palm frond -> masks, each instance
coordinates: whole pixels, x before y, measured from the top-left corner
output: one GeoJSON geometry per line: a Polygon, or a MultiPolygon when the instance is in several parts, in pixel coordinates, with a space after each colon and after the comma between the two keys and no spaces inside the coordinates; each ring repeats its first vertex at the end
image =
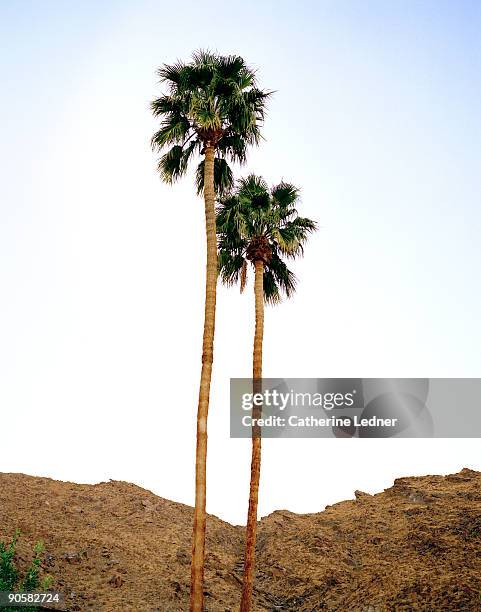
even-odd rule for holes
{"type": "Polygon", "coordinates": [[[162,122],[160,128],[153,136],[151,140],[151,145],[154,150],[160,150],[167,145],[174,144],[182,144],[187,138],[191,127],[187,118],[181,115],[179,116],[168,115],[165,121],[162,122]]]}
{"type": "Polygon", "coordinates": [[[268,192],[268,185],[265,179],[262,177],[251,173],[246,177],[239,179],[238,184],[238,190],[241,195],[245,193],[248,197],[249,193],[268,192]]]}
{"type": "Polygon", "coordinates": [[[285,255],[292,258],[303,255],[303,247],[308,238],[309,234],[316,230],[317,224],[313,221],[307,218],[295,217],[294,219],[282,224],[274,229],[272,235],[276,241],[280,252],[285,255]]]}
{"type": "Polygon", "coordinates": [[[184,155],[183,148],[179,145],[175,145],[163,155],[161,157],[158,162],[158,170],[163,181],[170,184],[176,181],[185,173],[186,167],[184,160],[184,155]]]}
{"type": "Polygon", "coordinates": [[[239,56],[231,55],[227,56],[222,56],[218,58],[217,68],[221,80],[233,81],[237,84],[242,83],[243,88],[246,87],[255,85],[255,72],[248,69],[243,58],[239,56]]]}
{"type": "Polygon", "coordinates": [[[271,195],[275,203],[281,207],[286,208],[290,207],[298,201],[300,190],[293,185],[283,181],[271,189],[271,195]]]}
{"type": "Polygon", "coordinates": [[[247,262],[244,258],[240,274],[240,293],[243,293],[244,290],[247,282],[247,262]]]}
{"type": "Polygon", "coordinates": [[[175,90],[180,85],[182,78],[182,74],[185,69],[186,64],[178,60],[177,62],[171,65],[165,64],[158,69],[157,73],[160,78],[160,83],[166,83],[171,89],[175,90]]]}
{"type": "Polygon", "coordinates": [[[242,254],[230,251],[230,250],[220,248],[218,255],[218,264],[219,274],[223,283],[229,286],[236,284],[241,278],[244,261],[242,254]]]}
{"type": "Polygon", "coordinates": [[[210,66],[214,64],[218,61],[218,56],[213,52],[207,49],[198,49],[192,53],[193,66],[198,67],[205,67],[210,66]]]}
{"type": "MultiPolygon", "coordinates": [[[[231,190],[234,182],[232,170],[225,159],[216,157],[214,161],[214,188],[217,195],[222,196],[231,190]]],[[[197,167],[195,181],[196,179],[197,194],[202,195],[204,188],[204,166],[205,168],[204,160],[201,160],[197,167]]]]}
{"type": "Polygon", "coordinates": [[[176,98],[170,95],[163,95],[156,99],[151,102],[150,107],[152,111],[154,117],[160,117],[169,114],[176,115],[180,114],[184,111],[184,107],[183,102],[180,98],[176,98]]]}
{"type": "Polygon", "coordinates": [[[251,235],[247,226],[250,219],[246,212],[244,204],[242,200],[238,195],[232,194],[228,194],[220,199],[216,212],[216,216],[217,230],[219,234],[224,237],[224,240],[235,240],[236,243],[245,239],[242,237],[251,235]]]}
{"type": "Polygon", "coordinates": [[[268,266],[268,270],[272,273],[279,291],[285,294],[288,299],[295,291],[297,280],[293,272],[289,269],[275,251],[268,266]]]}
{"type": "Polygon", "coordinates": [[[219,140],[217,146],[218,151],[225,157],[229,158],[233,161],[241,164],[245,163],[246,159],[248,142],[246,138],[230,130],[224,132],[223,136],[219,140]]]}
{"type": "Polygon", "coordinates": [[[268,304],[274,305],[279,303],[281,299],[279,288],[273,273],[270,269],[264,269],[263,280],[264,301],[268,304]]]}

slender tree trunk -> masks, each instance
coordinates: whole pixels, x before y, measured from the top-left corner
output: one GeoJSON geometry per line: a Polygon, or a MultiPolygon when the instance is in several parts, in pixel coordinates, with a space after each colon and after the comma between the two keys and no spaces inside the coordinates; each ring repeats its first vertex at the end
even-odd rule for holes
{"type": "Polygon", "coordinates": [[[206,470],[207,448],[207,423],[213,356],[216,298],[217,272],[217,250],[215,208],[214,175],[214,162],[215,148],[207,143],[205,148],[204,189],[207,253],[206,274],[205,311],[203,341],[202,360],[197,419],[196,473],[195,484],[195,498],[191,574],[190,612],[204,612],[204,597],[203,593],[204,571],[206,515],[206,470]]]}
{"type": "MultiPolygon", "coordinates": [[[[261,457],[261,428],[253,425],[252,436],[251,474],[248,514],[246,532],[244,567],[242,595],[240,607],[240,612],[251,612],[252,606],[257,520],[258,494],[260,477],[261,457]]],[[[263,279],[264,265],[262,260],[255,260],[255,329],[253,355],[253,392],[257,393],[262,391],[262,351],[264,324],[264,302],[263,279]]],[[[253,418],[260,418],[262,411],[262,406],[253,406],[253,418]]]]}

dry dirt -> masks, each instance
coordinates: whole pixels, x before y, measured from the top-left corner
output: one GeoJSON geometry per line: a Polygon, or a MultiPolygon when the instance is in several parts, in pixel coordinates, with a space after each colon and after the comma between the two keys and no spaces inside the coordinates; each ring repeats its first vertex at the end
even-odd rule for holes
{"type": "MultiPolygon", "coordinates": [[[[390,489],[373,496],[356,491],[356,499],[335,504],[319,514],[297,515],[287,511],[278,511],[259,521],[255,611],[348,611],[371,612],[420,610],[432,612],[481,611],[481,474],[464,468],[459,474],[398,479],[390,489]]],[[[160,498],[133,484],[115,481],[93,485],[82,485],[19,474],[0,474],[0,539],[8,539],[17,527],[23,531],[18,548],[18,565],[23,567],[35,540],[45,540],[44,569],[54,577],[54,587],[66,594],[66,610],[110,612],[182,612],[188,610],[189,566],[192,508],[160,498]]],[[[208,521],[206,571],[206,611],[225,612],[237,610],[241,582],[243,529],[209,516],[208,521]]]]}

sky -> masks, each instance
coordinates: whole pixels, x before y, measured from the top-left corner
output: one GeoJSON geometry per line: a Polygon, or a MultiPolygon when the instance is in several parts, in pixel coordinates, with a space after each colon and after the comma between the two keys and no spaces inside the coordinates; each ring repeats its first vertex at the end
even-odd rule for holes
{"type": "MultiPolygon", "coordinates": [[[[203,315],[204,262],[203,202],[194,192],[192,173],[172,188],[160,182],[149,140],[156,127],[148,103],[161,92],[155,69],[203,47],[244,57],[257,71],[260,86],[274,91],[263,130],[265,140],[235,176],[255,171],[272,184],[284,179],[302,188],[302,214],[317,220],[319,229],[294,267],[300,281],[295,297],[265,311],[264,376],[277,377],[480,377],[481,151],[481,3],[467,0],[383,1],[170,2],[0,0],[1,75],[0,206],[0,469],[80,482],[114,479],[132,481],[166,498],[193,504],[195,429],[203,315]]],[[[261,516],[283,507],[296,512],[318,512],[327,504],[353,497],[355,488],[374,493],[390,486],[395,477],[481,468],[479,440],[299,440],[264,440],[260,504],[261,516]]],[[[209,430],[207,511],[240,525],[246,521],[250,451],[249,441],[229,439],[229,378],[250,376],[253,332],[253,293],[220,287],[209,430]]]]}

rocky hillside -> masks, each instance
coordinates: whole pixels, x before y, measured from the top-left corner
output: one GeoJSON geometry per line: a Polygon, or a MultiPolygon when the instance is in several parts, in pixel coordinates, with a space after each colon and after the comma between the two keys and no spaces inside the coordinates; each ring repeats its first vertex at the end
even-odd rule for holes
{"type": "MultiPolygon", "coordinates": [[[[352,611],[367,612],[424,610],[430,612],[481,611],[481,474],[464,468],[458,475],[398,479],[390,489],[373,496],[357,491],[355,500],[338,503],[317,514],[297,515],[287,511],[277,511],[259,522],[256,611],[352,611]]],[[[23,532],[18,547],[18,565],[23,566],[36,539],[45,540],[44,569],[54,577],[54,587],[66,594],[66,610],[110,612],[180,612],[188,610],[189,566],[192,508],[157,497],[148,491],[126,482],[111,482],[94,485],[81,485],[16,474],[0,474],[0,539],[10,538],[17,527],[23,532]]],[[[206,572],[206,608],[208,612],[227,612],[237,610],[241,583],[243,530],[210,516],[208,522],[206,572]]]]}

